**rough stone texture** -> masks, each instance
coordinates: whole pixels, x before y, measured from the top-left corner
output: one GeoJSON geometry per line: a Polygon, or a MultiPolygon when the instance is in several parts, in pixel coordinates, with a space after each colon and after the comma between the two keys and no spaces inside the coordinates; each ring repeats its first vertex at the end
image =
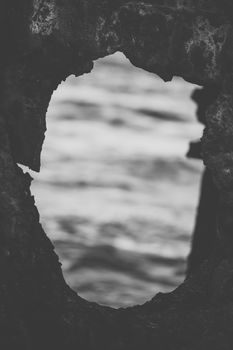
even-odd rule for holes
{"type": "MultiPolygon", "coordinates": [[[[178,350],[231,350],[233,346],[233,139],[233,86],[233,4],[231,0],[148,0],[127,2],[123,0],[3,0],[0,5],[0,39],[1,43],[0,74],[0,239],[0,349],[32,349],[135,350],[139,349],[178,350]],[[191,269],[185,282],[172,293],[158,295],[144,305],[132,308],[116,310],[85,301],[75,294],[65,283],[57,257],[39,222],[39,216],[30,192],[30,176],[22,172],[17,163],[23,164],[38,172],[40,168],[40,154],[45,132],[45,115],[52,92],[62,80],[71,74],[79,75],[91,71],[95,59],[112,53],[118,50],[123,52],[134,65],[161,76],[165,80],[169,80],[175,75],[204,86],[201,98],[199,95],[201,119],[206,125],[201,148],[201,155],[208,169],[209,179],[206,184],[215,189],[216,195],[212,202],[216,217],[211,225],[205,222],[206,211],[210,200],[203,184],[204,207],[200,204],[199,219],[204,220],[204,225],[196,225],[197,235],[206,235],[205,243],[213,237],[213,243],[201,250],[202,243],[195,244],[198,259],[190,263],[191,269]]],[[[212,217],[208,214],[209,223],[212,217]]]]}

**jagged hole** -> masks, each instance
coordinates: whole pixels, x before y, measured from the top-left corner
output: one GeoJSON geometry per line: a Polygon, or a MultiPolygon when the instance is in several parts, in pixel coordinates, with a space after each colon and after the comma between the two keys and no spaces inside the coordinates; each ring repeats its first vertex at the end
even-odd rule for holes
{"type": "Polygon", "coordinates": [[[183,280],[185,271],[185,262],[188,252],[198,198],[199,182],[202,166],[200,161],[185,159],[189,141],[200,137],[203,128],[195,120],[195,106],[190,97],[194,87],[178,78],[166,84],[156,76],[134,67],[129,62],[121,53],[97,61],[93,73],[77,78],[70,76],[53,95],[47,115],[47,123],[48,129],[42,155],[42,171],[36,177],[32,188],[41,214],[41,220],[46,232],[53,241],[62,264],[65,277],[70,286],[86,299],[113,306],[123,306],[142,303],[149,299],[159,291],[170,291],[183,280]]]}

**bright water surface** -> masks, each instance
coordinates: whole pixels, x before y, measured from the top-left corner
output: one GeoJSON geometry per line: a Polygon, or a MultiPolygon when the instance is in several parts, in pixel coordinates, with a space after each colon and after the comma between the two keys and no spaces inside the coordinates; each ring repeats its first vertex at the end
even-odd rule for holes
{"type": "Polygon", "coordinates": [[[48,129],[42,155],[42,172],[34,178],[33,190],[41,215],[41,221],[47,233],[54,243],[61,260],[67,282],[83,297],[103,304],[115,306],[125,306],[144,302],[160,291],[170,291],[184,279],[185,259],[188,253],[199,193],[199,187],[202,165],[200,161],[185,159],[189,141],[201,138],[202,127],[195,119],[195,106],[190,97],[194,87],[180,79],[176,79],[166,84],[156,76],[133,67],[120,53],[98,61],[92,73],[78,78],[71,76],[54,94],[47,114],[47,125],[48,129]]]}

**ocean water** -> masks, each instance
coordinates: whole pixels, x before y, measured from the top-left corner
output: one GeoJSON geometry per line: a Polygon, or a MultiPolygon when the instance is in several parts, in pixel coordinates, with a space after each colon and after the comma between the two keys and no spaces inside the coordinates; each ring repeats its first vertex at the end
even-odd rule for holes
{"type": "Polygon", "coordinates": [[[186,266],[185,261],[190,249],[190,243],[198,200],[202,165],[200,161],[187,159],[185,155],[188,149],[189,142],[201,138],[202,127],[195,119],[196,106],[190,99],[194,86],[177,77],[167,84],[156,76],[134,67],[129,62],[122,54],[118,53],[97,61],[92,72],[78,78],[71,76],[63,83],[53,95],[47,114],[47,127],[46,138],[42,154],[42,169],[40,174],[33,173],[34,180],[32,188],[41,216],[42,225],[54,244],[61,261],[63,270],[67,283],[83,297],[89,300],[116,307],[143,303],[160,291],[164,292],[173,290],[184,278],[186,266]]]}

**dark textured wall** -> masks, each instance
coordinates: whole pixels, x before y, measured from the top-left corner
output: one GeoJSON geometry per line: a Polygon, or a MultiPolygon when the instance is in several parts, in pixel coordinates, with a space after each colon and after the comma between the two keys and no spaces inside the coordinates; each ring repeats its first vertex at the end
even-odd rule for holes
{"type": "MultiPolygon", "coordinates": [[[[79,349],[86,350],[103,349],[114,350],[147,349],[169,350],[232,349],[233,345],[233,143],[233,99],[232,94],[233,68],[233,6],[231,0],[149,0],[145,1],[81,0],[4,0],[0,5],[0,35],[1,45],[0,68],[0,263],[0,346],[4,349],[79,349]],[[30,192],[30,176],[22,172],[16,163],[21,163],[36,171],[40,170],[40,155],[46,129],[45,116],[52,93],[60,82],[71,74],[80,75],[91,70],[95,59],[121,50],[133,64],[169,80],[175,75],[205,87],[199,98],[201,117],[206,126],[202,141],[201,154],[216,191],[214,210],[214,225],[202,225],[200,233],[207,236],[206,242],[210,241],[210,248],[202,252],[195,267],[181,286],[172,293],[165,295],[160,294],[144,305],[123,310],[115,310],[84,301],[67,286],[63,278],[57,257],[39,222],[39,216],[30,192]]],[[[211,215],[204,215],[211,202],[207,200],[201,215],[211,221],[211,215]]]]}

